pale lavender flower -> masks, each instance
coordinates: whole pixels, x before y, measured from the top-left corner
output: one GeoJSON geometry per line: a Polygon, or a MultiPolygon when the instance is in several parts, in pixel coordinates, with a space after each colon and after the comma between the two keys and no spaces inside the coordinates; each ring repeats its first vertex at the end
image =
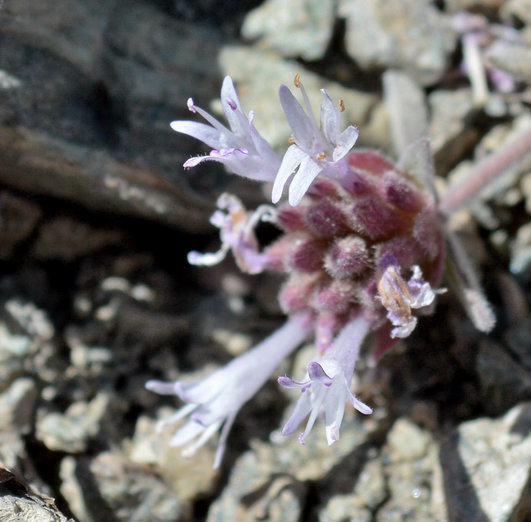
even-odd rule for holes
{"type": "Polygon", "coordinates": [[[170,126],[175,131],[189,135],[203,142],[213,148],[209,155],[190,158],[184,164],[184,168],[191,168],[204,161],[211,160],[221,162],[231,171],[241,176],[260,181],[273,181],[281,163],[278,156],[263,137],[258,132],[253,124],[254,114],[252,110],[247,117],[242,108],[231,78],[227,75],[223,82],[221,92],[221,102],[230,130],[207,112],[195,105],[192,99],[188,99],[188,107],[190,111],[199,113],[210,125],[191,121],[173,121],[170,126]]]}
{"type": "Polygon", "coordinates": [[[322,358],[309,364],[307,379],[301,382],[297,382],[287,377],[280,377],[277,382],[287,388],[300,388],[302,394],[298,401],[292,414],[282,430],[282,435],[288,435],[294,432],[302,421],[309,416],[305,431],[298,437],[302,445],[322,410],[324,414],[326,437],[329,446],[339,439],[339,432],[343,417],[347,400],[359,411],[364,414],[372,414],[372,409],[355,397],[350,388],[354,370],[359,356],[360,347],[371,326],[370,322],[360,315],[345,326],[322,358]]]}
{"type": "Polygon", "coordinates": [[[321,89],[322,99],[320,121],[320,127],[316,121],[307,94],[297,74],[295,81],[295,85],[300,88],[306,110],[306,112],[286,86],[282,84],[279,89],[280,101],[287,119],[293,131],[292,144],[287,150],[275,180],[272,193],[272,203],[277,203],[280,199],[285,186],[289,178],[294,174],[289,189],[289,203],[293,206],[298,205],[313,181],[321,173],[328,175],[333,168],[333,176],[338,176],[341,170],[347,170],[346,162],[340,163],[354,145],[358,137],[358,130],[353,126],[349,126],[341,133],[341,111],[343,106],[338,110],[324,89],[321,89]]]}
{"type": "Polygon", "coordinates": [[[191,456],[214,435],[221,430],[218,446],[214,463],[215,468],[219,467],[226,445],[226,441],[233,423],[240,409],[264,384],[275,367],[299,345],[303,342],[311,330],[306,317],[298,316],[291,319],[283,326],[251,350],[236,358],[225,366],[204,379],[194,382],[188,383],[151,380],[146,383],[146,388],[159,394],[176,395],[187,403],[172,416],[159,424],[159,430],[189,415],[187,422],[179,428],[171,440],[170,445],[176,447],[189,444],[183,453],[186,456],[191,456]]]}
{"type": "Polygon", "coordinates": [[[212,266],[221,262],[231,249],[236,261],[241,270],[253,274],[259,273],[263,270],[266,260],[263,254],[259,252],[258,245],[254,232],[255,227],[259,221],[275,222],[276,216],[276,209],[267,205],[262,205],[251,213],[247,212],[238,197],[224,192],[218,199],[217,204],[218,210],[211,216],[210,221],[213,225],[220,229],[221,248],[216,252],[203,254],[192,250],[188,255],[188,260],[190,264],[202,266],[212,266]]]}
{"type": "Polygon", "coordinates": [[[422,271],[418,265],[412,266],[412,274],[408,282],[402,278],[399,265],[392,261],[385,269],[378,283],[379,299],[387,310],[387,317],[395,327],[391,332],[391,338],[405,338],[411,334],[417,323],[417,318],[412,314],[412,310],[426,307],[432,304],[437,293],[441,293],[446,290],[433,290],[430,284],[423,279],[422,271]]]}

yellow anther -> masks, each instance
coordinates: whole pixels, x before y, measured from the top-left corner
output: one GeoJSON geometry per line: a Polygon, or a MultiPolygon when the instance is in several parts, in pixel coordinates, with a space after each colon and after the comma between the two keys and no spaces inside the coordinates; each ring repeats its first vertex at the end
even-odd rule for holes
{"type": "Polygon", "coordinates": [[[294,85],[298,88],[300,85],[300,73],[297,73],[295,76],[294,81],[294,85]]]}
{"type": "Polygon", "coordinates": [[[317,160],[321,160],[325,159],[327,155],[325,154],[327,153],[322,152],[318,154],[317,154],[316,158],[317,160]]]}
{"type": "Polygon", "coordinates": [[[340,112],[344,112],[345,110],[345,103],[343,99],[341,97],[339,100],[339,104],[340,112]]]}
{"type": "Polygon", "coordinates": [[[295,144],[295,140],[291,137],[288,139],[288,143],[291,144],[295,144]]]}

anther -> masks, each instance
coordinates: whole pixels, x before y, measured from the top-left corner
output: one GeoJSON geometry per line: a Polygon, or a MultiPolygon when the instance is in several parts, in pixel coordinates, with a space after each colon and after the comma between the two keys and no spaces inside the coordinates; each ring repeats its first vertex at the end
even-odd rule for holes
{"type": "Polygon", "coordinates": [[[295,74],[294,83],[295,87],[300,87],[300,73],[295,74]]]}
{"type": "Polygon", "coordinates": [[[345,103],[343,99],[341,97],[339,100],[339,104],[340,112],[344,112],[345,110],[345,103]]]}
{"type": "Polygon", "coordinates": [[[320,152],[322,153],[317,154],[316,159],[318,160],[322,160],[326,158],[327,156],[325,152],[320,152]]]}
{"type": "Polygon", "coordinates": [[[288,139],[288,143],[291,144],[295,144],[295,140],[291,137],[288,139]]]}

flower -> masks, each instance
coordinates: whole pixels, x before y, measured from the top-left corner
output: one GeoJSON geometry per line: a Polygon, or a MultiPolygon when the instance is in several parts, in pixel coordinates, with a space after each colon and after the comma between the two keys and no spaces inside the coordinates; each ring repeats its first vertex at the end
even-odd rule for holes
{"type": "Polygon", "coordinates": [[[262,205],[251,214],[247,212],[238,198],[230,194],[224,193],[217,200],[218,209],[211,217],[210,222],[220,229],[221,248],[217,252],[204,254],[194,251],[189,252],[188,257],[189,264],[201,266],[212,266],[220,263],[231,249],[238,265],[242,271],[253,274],[259,273],[263,270],[266,259],[258,250],[258,244],[254,232],[254,228],[259,221],[265,221],[274,222],[276,218],[276,211],[272,206],[262,205]]]}
{"type": "Polygon", "coordinates": [[[386,260],[390,263],[386,268],[378,283],[378,297],[387,311],[387,317],[395,327],[391,332],[391,338],[404,338],[410,335],[417,323],[417,318],[412,315],[411,308],[417,309],[431,305],[435,298],[436,293],[441,293],[446,290],[433,291],[430,284],[423,279],[422,271],[417,264],[412,267],[412,275],[407,284],[400,274],[400,269],[395,260],[386,260]]]}
{"type": "Polygon", "coordinates": [[[190,415],[188,422],[178,429],[170,442],[171,446],[178,447],[189,443],[195,439],[182,454],[191,456],[216,433],[221,429],[219,441],[214,463],[214,469],[219,467],[226,445],[227,438],[238,411],[263,385],[275,367],[297,347],[307,336],[310,330],[306,318],[299,316],[291,319],[283,326],[251,350],[236,358],[224,367],[204,379],[189,383],[152,380],[146,383],[146,388],[157,393],[165,395],[176,395],[187,403],[172,416],[159,424],[159,429],[190,415]]]}
{"type": "MultiPolygon", "coordinates": [[[[294,84],[301,89],[305,110],[295,99],[287,87],[280,86],[280,100],[294,136],[282,162],[254,129],[252,111],[247,119],[242,110],[231,79],[226,77],[222,89],[222,103],[231,131],[189,100],[190,109],[201,114],[211,125],[183,121],[171,123],[175,130],[195,137],[216,148],[209,156],[192,158],[185,163],[186,168],[210,159],[218,161],[245,177],[273,183],[272,201],[277,204],[289,179],[293,176],[289,189],[289,203],[274,207],[264,205],[249,213],[237,197],[222,193],[210,222],[220,230],[221,248],[213,253],[189,252],[189,263],[211,267],[232,251],[239,267],[248,274],[274,270],[287,276],[278,297],[288,322],[260,344],[202,380],[190,383],[149,381],[146,386],[157,393],[178,395],[186,404],[161,426],[189,417],[170,440],[173,446],[189,445],[184,453],[191,454],[221,430],[214,466],[219,467],[229,431],[241,406],[259,390],[278,363],[313,333],[318,356],[308,365],[306,378],[301,383],[285,376],[278,379],[280,386],[300,389],[301,395],[281,433],[292,434],[307,416],[306,428],[299,438],[302,444],[323,411],[328,445],[338,440],[347,400],[364,415],[373,410],[354,396],[350,388],[361,345],[369,334],[373,339],[369,356],[374,360],[416,328],[418,312],[431,312],[440,282],[448,248],[448,272],[476,326],[484,332],[493,328],[495,319],[472,268],[455,237],[445,228],[444,211],[461,204],[463,189],[449,190],[438,203],[433,180],[434,167],[428,141],[422,138],[407,147],[397,166],[376,151],[350,151],[359,134],[353,125],[340,133],[340,112],[323,89],[320,126],[316,122],[305,91],[297,76],[294,84]],[[262,249],[254,230],[259,221],[274,222],[281,235],[262,249]]],[[[526,138],[516,147],[520,154],[529,149],[526,138]]],[[[484,174],[472,178],[486,179],[484,174]]]]}
{"type": "Polygon", "coordinates": [[[209,160],[221,162],[231,171],[241,176],[260,181],[273,181],[280,164],[280,159],[264,138],[258,132],[253,125],[254,111],[250,112],[248,118],[244,113],[231,78],[227,75],[223,82],[221,92],[221,103],[227,120],[230,126],[230,130],[204,110],[194,104],[193,99],[189,99],[187,104],[190,111],[199,113],[211,125],[190,121],[172,121],[171,128],[176,131],[191,136],[214,148],[207,156],[199,156],[191,158],[184,163],[184,168],[190,168],[209,160]]]}
{"type": "Polygon", "coordinates": [[[308,369],[308,377],[305,381],[297,382],[287,377],[279,377],[278,383],[287,388],[300,388],[302,394],[298,401],[292,414],[282,430],[282,435],[289,435],[295,431],[304,418],[309,417],[305,430],[299,437],[300,444],[304,444],[305,439],[311,430],[322,408],[324,412],[327,442],[330,446],[339,439],[339,432],[345,409],[346,399],[359,411],[364,414],[372,414],[372,409],[354,396],[350,389],[350,385],[356,363],[358,359],[360,347],[372,324],[364,318],[359,316],[344,327],[334,342],[322,358],[309,364],[308,369]]]}
{"type": "MultiPolygon", "coordinates": [[[[340,133],[341,111],[336,108],[325,90],[321,89],[322,96],[321,113],[321,126],[317,125],[305,90],[297,75],[295,79],[295,85],[300,88],[306,108],[306,112],[285,85],[280,85],[279,92],[280,101],[287,119],[293,131],[292,144],[288,149],[283,159],[275,179],[272,194],[272,200],[274,204],[280,200],[284,187],[291,176],[295,171],[289,190],[289,203],[293,206],[298,205],[314,179],[321,173],[326,172],[333,168],[337,171],[341,169],[340,162],[354,145],[358,137],[358,130],[353,126],[348,127],[340,133]]],[[[344,110],[342,100],[339,107],[344,110]]]]}

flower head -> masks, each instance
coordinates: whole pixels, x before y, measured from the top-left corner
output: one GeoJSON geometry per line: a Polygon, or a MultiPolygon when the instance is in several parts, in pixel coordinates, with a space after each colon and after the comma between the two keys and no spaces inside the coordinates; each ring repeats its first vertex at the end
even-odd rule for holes
{"type": "Polygon", "coordinates": [[[180,409],[170,418],[161,422],[158,429],[189,416],[189,420],[179,428],[171,440],[170,445],[177,447],[191,443],[183,453],[188,456],[193,455],[206,442],[221,429],[219,442],[214,464],[215,468],[219,467],[225,448],[227,438],[238,411],[263,385],[275,367],[297,347],[307,337],[309,330],[306,322],[302,316],[289,321],[282,327],[261,343],[251,350],[233,360],[227,365],[206,378],[192,383],[152,381],[145,383],[148,389],[160,394],[176,395],[187,404],[180,409]]]}
{"type": "Polygon", "coordinates": [[[252,213],[247,212],[238,198],[230,194],[224,193],[217,200],[218,209],[211,217],[210,222],[220,230],[221,248],[217,252],[203,254],[192,250],[188,255],[188,260],[190,264],[202,266],[213,266],[222,261],[230,250],[232,250],[238,265],[245,272],[254,274],[262,271],[266,260],[258,250],[258,244],[254,232],[254,228],[259,221],[266,221],[273,222],[277,216],[274,208],[266,205],[262,205],[252,213]]]}
{"type": "Polygon", "coordinates": [[[350,151],[359,134],[353,125],[340,132],[340,112],[323,89],[320,124],[316,124],[304,87],[296,76],[296,86],[301,89],[305,110],[285,86],[280,86],[280,100],[294,135],[282,162],[252,126],[252,113],[245,117],[230,77],[223,82],[222,102],[230,130],[189,101],[190,110],[200,113],[211,125],[174,121],[171,127],[215,147],[209,156],[189,159],[184,166],[193,166],[207,159],[220,161],[236,173],[259,181],[274,182],[272,200],[278,202],[290,177],[289,202],[276,208],[264,205],[249,213],[235,196],[222,194],[210,222],[220,230],[221,249],[214,253],[189,252],[189,263],[209,266],[220,262],[231,250],[241,270],[252,274],[267,270],[283,273],[287,277],[278,295],[281,308],[289,318],[285,325],[257,346],[203,380],[191,383],[151,381],[146,386],[157,393],[177,395],[186,403],[166,424],[190,416],[170,442],[176,446],[191,443],[186,453],[191,454],[221,429],[221,435],[214,466],[219,466],[230,428],[241,406],[257,392],[280,361],[289,354],[313,331],[317,353],[316,360],[309,363],[306,377],[301,383],[284,376],[277,381],[284,387],[300,389],[301,395],[282,433],[293,433],[307,416],[308,420],[300,439],[303,444],[319,415],[323,412],[328,444],[337,441],[347,401],[365,415],[373,410],[356,398],[349,387],[364,338],[373,333],[372,358],[379,357],[399,339],[411,334],[417,323],[416,313],[431,311],[443,270],[447,240],[456,263],[451,275],[464,289],[464,296],[478,328],[487,331],[494,325],[494,314],[483,303],[480,286],[441,220],[433,180],[434,165],[427,140],[420,140],[408,146],[397,166],[376,151],[350,151]],[[259,221],[274,221],[281,235],[265,248],[260,248],[254,229],[259,221]]]}
{"type": "Polygon", "coordinates": [[[347,400],[359,411],[364,414],[372,414],[372,409],[354,396],[350,389],[351,382],[360,347],[370,327],[370,323],[361,316],[350,322],[345,326],[322,358],[309,364],[307,379],[301,382],[297,382],[287,377],[280,377],[277,382],[287,388],[300,388],[301,395],[292,414],[282,430],[283,436],[293,433],[304,419],[309,416],[305,431],[299,435],[299,440],[303,445],[305,439],[311,430],[319,414],[323,409],[325,421],[327,442],[330,446],[339,439],[339,432],[343,417],[347,400]]]}
{"type": "Polygon", "coordinates": [[[279,89],[280,101],[287,119],[293,131],[292,144],[288,149],[282,161],[273,186],[272,199],[273,203],[278,202],[281,198],[284,187],[290,177],[294,174],[289,190],[289,203],[293,206],[298,205],[314,179],[321,173],[330,173],[331,167],[337,171],[342,167],[339,163],[354,145],[358,137],[358,130],[353,126],[349,126],[341,133],[341,111],[344,107],[341,101],[340,106],[341,110],[337,109],[324,89],[322,89],[321,120],[320,126],[317,125],[307,94],[297,74],[295,81],[295,85],[300,88],[306,108],[306,112],[285,85],[281,85],[279,89]]]}
{"type": "Polygon", "coordinates": [[[188,107],[190,111],[199,113],[210,125],[191,121],[174,121],[170,124],[173,130],[193,137],[214,148],[208,156],[199,156],[191,158],[184,163],[184,168],[190,168],[209,160],[221,162],[230,170],[239,175],[252,179],[262,181],[273,181],[280,164],[280,158],[258,132],[253,124],[254,114],[252,110],[247,117],[242,108],[231,78],[228,76],[224,79],[221,91],[221,102],[223,110],[230,127],[230,130],[208,113],[194,104],[192,99],[188,99],[188,107]]]}

